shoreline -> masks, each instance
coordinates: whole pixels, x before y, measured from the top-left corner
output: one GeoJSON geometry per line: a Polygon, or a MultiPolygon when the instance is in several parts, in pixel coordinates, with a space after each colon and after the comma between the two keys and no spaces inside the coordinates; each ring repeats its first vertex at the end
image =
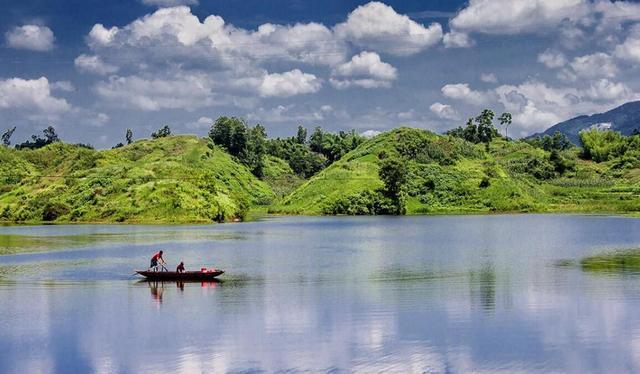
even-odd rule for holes
{"type": "Polygon", "coordinates": [[[554,214],[561,215],[604,216],[614,216],[632,218],[640,218],[640,212],[618,211],[583,211],[577,210],[537,211],[491,211],[487,212],[479,211],[457,211],[443,212],[421,213],[401,215],[333,215],[311,214],[266,213],[258,212],[250,213],[253,217],[249,219],[234,221],[217,222],[215,221],[210,222],[202,220],[194,221],[131,221],[125,222],[103,221],[61,221],[57,222],[43,221],[14,222],[4,221],[0,221],[0,227],[25,226],[44,226],[107,225],[120,226],[135,225],[158,226],[168,225],[175,226],[201,226],[225,224],[237,224],[253,222],[257,222],[265,219],[279,217],[428,217],[457,216],[476,216],[521,215],[550,215],[554,214]]]}

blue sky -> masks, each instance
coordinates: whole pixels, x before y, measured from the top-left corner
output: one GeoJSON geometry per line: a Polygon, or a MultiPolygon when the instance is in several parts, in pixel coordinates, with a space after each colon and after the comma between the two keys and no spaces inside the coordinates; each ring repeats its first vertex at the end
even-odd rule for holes
{"type": "Polygon", "coordinates": [[[235,115],[266,126],[271,136],[291,135],[299,123],[311,128],[320,125],[331,130],[351,129],[371,133],[403,124],[442,131],[461,124],[485,107],[514,114],[510,135],[525,136],[574,116],[607,110],[627,101],[638,100],[640,89],[640,3],[630,1],[588,0],[492,0],[450,1],[227,1],[186,0],[68,1],[25,0],[12,2],[0,16],[0,128],[18,127],[13,139],[18,142],[52,123],[64,139],[108,147],[123,139],[126,128],[132,128],[136,138],[148,136],[153,130],[167,123],[175,132],[205,135],[212,121],[220,115],[235,115]]]}

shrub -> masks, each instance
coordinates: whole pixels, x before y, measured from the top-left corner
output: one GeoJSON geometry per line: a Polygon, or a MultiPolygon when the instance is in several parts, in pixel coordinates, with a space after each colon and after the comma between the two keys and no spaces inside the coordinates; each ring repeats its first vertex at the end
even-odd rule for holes
{"type": "Polygon", "coordinates": [[[592,160],[596,162],[602,162],[624,154],[627,149],[627,143],[624,138],[620,133],[612,131],[604,131],[596,129],[581,131],[579,135],[583,146],[583,154],[584,158],[592,160]]]}

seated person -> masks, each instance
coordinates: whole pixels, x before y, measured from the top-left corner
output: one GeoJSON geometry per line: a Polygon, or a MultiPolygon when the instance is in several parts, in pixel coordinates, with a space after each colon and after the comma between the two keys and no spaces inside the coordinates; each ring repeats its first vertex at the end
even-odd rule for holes
{"type": "Polygon", "coordinates": [[[181,263],[177,266],[176,271],[178,273],[183,273],[185,270],[184,264],[183,262],[179,262],[181,263]]]}

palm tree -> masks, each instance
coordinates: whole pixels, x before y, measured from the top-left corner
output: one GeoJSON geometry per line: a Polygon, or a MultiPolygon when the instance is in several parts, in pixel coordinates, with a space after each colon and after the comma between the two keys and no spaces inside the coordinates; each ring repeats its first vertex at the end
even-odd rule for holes
{"type": "Polygon", "coordinates": [[[499,118],[500,125],[506,126],[505,127],[505,137],[508,141],[508,127],[512,122],[512,116],[510,113],[506,112],[504,114],[503,112],[499,118]]]}

